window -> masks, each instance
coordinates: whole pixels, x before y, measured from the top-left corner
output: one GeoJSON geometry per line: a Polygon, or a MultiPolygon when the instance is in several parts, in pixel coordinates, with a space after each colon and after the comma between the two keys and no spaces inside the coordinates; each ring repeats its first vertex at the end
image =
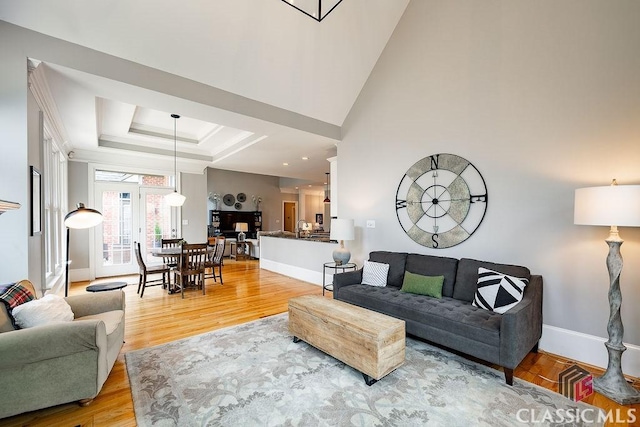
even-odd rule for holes
{"type": "Polygon", "coordinates": [[[67,164],[65,156],[61,153],[56,143],[50,138],[46,138],[44,142],[44,166],[43,170],[44,192],[44,224],[43,231],[45,243],[45,263],[47,288],[51,287],[56,276],[62,273],[65,260],[65,251],[64,212],[63,208],[66,204],[67,196],[67,164]]]}
{"type": "Polygon", "coordinates": [[[113,182],[136,183],[146,187],[173,187],[173,176],[151,175],[144,175],[132,173],[100,170],[95,170],[95,182],[113,182]]]}
{"type": "Polygon", "coordinates": [[[119,244],[127,247],[131,245],[132,228],[131,230],[132,218],[131,193],[119,193],[119,202],[118,206],[120,211],[118,228],[120,231],[118,234],[119,240],[119,244]]]}

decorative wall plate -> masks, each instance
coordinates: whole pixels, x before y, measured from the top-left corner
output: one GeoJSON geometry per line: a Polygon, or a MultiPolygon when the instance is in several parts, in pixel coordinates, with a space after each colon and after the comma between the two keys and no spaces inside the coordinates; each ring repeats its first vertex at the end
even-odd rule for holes
{"type": "Polygon", "coordinates": [[[488,195],[485,181],[477,169],[467,160],[456,155],[442,153],[426,157],[411,166],[399,183],[396,198],[396,213],[401,226],[407,235],[416,242],[426,247],[442,249],[454,246],[468,239],[478,227],[482,221],[486,212],[488,201],[488,195]]]}
{"type": "Polygon", "coordinates": [[[239,203],[240,202],[245,202],[246,200],[246,194],[244,193],[238,193],[236,197],[239,203]]]}
{"type": "Polygon", "coordinates": [[[235,202],[235,197],[231,194],[225,194],[223,198],[223,201],[225,205],[229,206],[233,206],[235,202]]]}
{"type": "Polygon", "coordinates": [[[238,202],[235,203],[235,208],[236,210],[240,210],[242,208],[242,204],[238,202]]]}

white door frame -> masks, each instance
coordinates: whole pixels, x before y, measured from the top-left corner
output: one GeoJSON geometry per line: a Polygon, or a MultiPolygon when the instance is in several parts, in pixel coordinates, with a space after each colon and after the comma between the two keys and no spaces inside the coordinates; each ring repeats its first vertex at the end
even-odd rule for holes
{"type": "Polygon", "coordinates": [[[138,268],[133,248],[133,242],[137,240],[136,237],[140,226],[138,213],[140,209],[140,189],[138,183],[99,182],[94,185],[95,201],[95,205],[98,210],[104,213],[102,205],[102,193],[105,191],[111,191],[126,192],[131,194],[131,251],[130,256],[131,262],[128,264],[120,264],[119,267],[113,266],[114,267],[103,266],[102,262],[97,260],[102,258],[97,254],[103,254],[103,249],[102,242],[103,224],[98,225],[95,229],[97,234],[94,243],[94,254],[96,261],[95,269],[96,275],[101,277],[122,275],[127,274],[135,274],[138,270],[138,268]]]}
{"type": "Polygon", "coordinates": [[[294,233],[297,229],[297,224],[299,216],[299,206],[298,201],[292,201],[284,200],[283,202],[282,200],[281,211],[282,231],[284,231],[285,223],[285,203],[292,203],[294,204],[295,214],[294,225],[293,223],[294,229],[294,233]]]}

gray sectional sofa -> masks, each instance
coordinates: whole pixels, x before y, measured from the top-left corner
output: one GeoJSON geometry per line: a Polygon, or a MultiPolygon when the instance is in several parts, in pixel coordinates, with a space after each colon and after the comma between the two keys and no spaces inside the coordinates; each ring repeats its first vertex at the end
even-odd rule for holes
{"type": "Polygon", "coordinates": [[[493,263],[469,259],[458,259],[406,253],[377,251],[370,253],[370,261],[389,264],[389,269],[386,286],[378,287],[362,284],[362,269],[334,275],[333,298],[405,320],[406,333],[503,367],[507,384],[512,385],[514,369],[530,351],[537,351],[537,345],[542,333],[542,276],[532,275],[526,267],[493,263]],[[472,303],[477,287],[479,266],[512,276],[530,279],[521,301],[503,314],[475,307],[472,303]],[[401,292],[405,271],[426,276],[444,276],[441,299],[423,295],[401,292]]]}

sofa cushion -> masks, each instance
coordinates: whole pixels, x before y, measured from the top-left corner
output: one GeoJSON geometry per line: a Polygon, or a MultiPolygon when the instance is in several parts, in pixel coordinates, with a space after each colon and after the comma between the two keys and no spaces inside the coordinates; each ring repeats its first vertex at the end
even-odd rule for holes
{"type": "Polygon", "coordinates": [[[478,275],[478,269],[481,267],[512,276],[529,280],[531,275],[528,268],[521,266],[494,263],[470,259],[462,258],[458,263],[457,273],[454,287],[453,298],[471,303],[473,300],[477,289],[478,275]]]}
{"type": "MultiPolygon", "coordinates": [[[[24,303],[34,300],[36,298],[29,289],[19,283],[10,283],[12,284],[0,285],[0,298],[6,310],[6,313],[11,323],[11,329],[18,328],[14,317],[12,314],[12,309],[24,303]]],[[[8,325],[3,325],[2,332],[10,326],[8,325]]]]}
{"type": "Polygon", "coordinates": [[[387,279],[387,286],[391,286],[399,289],[402,285],[404,276],[407,253],[392,252],[384,251],[375,251],[370,253],[369,261],[371,261],[389,264],[389,271],[387,279]]]}
{"type": "Polygon", "coordinates": [[[97,314],[85,316],[75,319],[76,321],[89,320],[101,320],[105,323],[107,336],[111,335],[119,326],[123,320],[124,316],[124,310],[114,310],[112,311],[105,312],[97,314]]]}
{"type": "Polygon", "coordinates": [[[14,308],[12,312],[17,324],[20,328],[27,328],[49,324],[53,322],[60,322],[71,321],[75,318],[73,312],[69,304],[60,296],[53,294],[49,294],[38,300],[33,300],[20,305],[14,308]]]}
{"type": "Polygon", "coordinates": [[[442,298],[442,289],[444,280],[444,276],[425,276],[412,273],[409,271],[405,271],[404,281],[401,290],[403,292],[429,296],[436,298],[442,298]]]}
{"type": "Polygon", "coordinates": [[[455,283],[458,260],[454,258],[441,257],[428,255],[416,254],[407,254],[405,271],[407,271],[425,276],[444,276],[442,295],[448,297],[452,297],[455,283]]]}
{"type": "Polygon", "coordinates": [[[362,284],[373,286],[386,286],[389,269],[389,264],[381,263],[370,261],[365,261],[362,272],[362,284]]]}
{"type": "Polygon", "coordinates": [[[477,285],[478,287],[472,305],[481,308],[499,313],[504,313],[521,301],[524,294],[524,289],[529,280],[518,278],[486,269],[481,267],[478,272],[479,277],[477,285]]]}
{"type": "MultiPolygon", "coordinates": [[[[404,293],[399,290],[388,286],[382,288],[372,287],[365,285],[351,285],[340,289],[339,299],[357,305],[395,317],[429,325],[444,331],[493,346],[499,346],[500,338],[500,328],[502,315],[475,307],[468,303],[451,298],[445,297],[438,299],[426,296],[404,293]]],[[[448,344],[441,342],[442,346],[448,344]]]]}

